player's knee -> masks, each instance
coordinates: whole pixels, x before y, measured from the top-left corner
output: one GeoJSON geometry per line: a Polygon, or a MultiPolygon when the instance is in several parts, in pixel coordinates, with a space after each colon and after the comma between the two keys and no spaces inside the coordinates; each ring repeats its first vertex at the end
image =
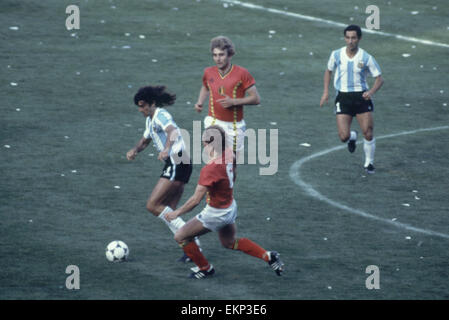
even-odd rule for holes
{"type": "Polygon", "coordinates": [[[348,133],[339,133],[339,137],[341,141],[341,142],[345,143],[349,140],[350,136],[350,134],[348,133]]]}
{"type": "Polygon", "coordinates": [[[229,249],[233,249],[234,245],[234,240],[230,241],[232,240],[222,240],[221,243],[224,248],[229,249]]]}
{"type": "Polygon", "coordinates": [[[180,234],[179,229],[174,235],[174,240],[180,245],[181,245],[185,242],[183,237],[181,233],[180,234]]]}
{"type": "Polygon", "coordinates": [[[157,208],[158,208],[157,204],[150,200],[151,201],[148,201],[146,205],[146,209],[151,213],[156,216],[158,216],[160,213],[157,208]]]}
{"type": "Polygon", "coordinates": [[[373,138],[373,131],[372,129],[368,129],[363,132],[364,137],[367,141],[371,141],[373,138]]]}

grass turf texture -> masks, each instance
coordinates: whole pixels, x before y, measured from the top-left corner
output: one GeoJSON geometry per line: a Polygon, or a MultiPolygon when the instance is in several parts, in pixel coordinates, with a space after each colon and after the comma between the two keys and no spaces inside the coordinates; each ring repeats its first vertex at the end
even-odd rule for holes
{"type": "MultiPolygon", "coordinates": [[[[344,46],[341,28],[234,6],[224,7],[220,1],[58,1],[3,1],[0,14],[2,47],[0,58],[2,96],[0,126],[0,242],[0,299],[449,299],[447,239],[412,232],[350,214],[309,196],[289,178],[290,167],[297,159],[339,145],[331,104],[319,109],[323,72],[331,50],[344,46]],[[232,62],[247,67],[256,79],[263,105],[244,109],[248,128],[279,128],[279,170],[275,176],[258,176],[258,166],[245,165],[240,168],[235,193],[239,206],[238,233],[281,253],[287,272],[280,279],[262,262],[245,255],[221,248],[214,233],[202,237],[204,252],[217,269],[216,276],[206,282],[186,279],[189,267],[174,262],[182,254],[165,225],[145,211],[145,202],[163,168],[151,146],[133,162],[126,161],[125,152],[139,140],[145,123],[131,99],[138,88],[146,84],[166,84],[178,97],[176,105],[168,108],[179,125],[191,132],[192,121],[204,119],[192,110],[201,84],[202,70],[213,63],[208,52],[210,38],[220,34],[228,35],[236,45],[237,53],[232,62]],[[111,264],[103,256],[106,245],[116,238],[125,241],[130,248],[130,262],[111,264]],[[81,30],[65,30],[65,8],[71,3],[80,6],[81,30]],[[365,267],[373,264],[380,267],[380,290],[365,289],[365,267]],[[72,264],[80,268],[81,290],[66,290],[66,266],[72,264]],[[312,144],[308,149],[299,145],[304,142],[312,144]]],[[[327,197],[386,219],[394,218],[411,225],[448,234],[447,220],[448,150],[448,129],[378,140],[375,176],[366,176],[362,169],[363,159],[362,144],[352,156],[343,149],[303,165],[302,178],[327,197]]],[[[449,125],[447,49],[366,34],[359,45],[375,56],[381,67],[386,84],[375,97],[375,135],[449,125]]],[[[379,1],[381,30],[449,44],[446,1],[434,1],[425,5],[418,1],[379,1]]],[[[256,4],[347,23],[365,24],[365,5],[357,1],[328,2],[319,5],[314,1],[251,1],[256,4]]],[[[196,165],[182,201],[192,194],[201,166],[196,165]]]]}

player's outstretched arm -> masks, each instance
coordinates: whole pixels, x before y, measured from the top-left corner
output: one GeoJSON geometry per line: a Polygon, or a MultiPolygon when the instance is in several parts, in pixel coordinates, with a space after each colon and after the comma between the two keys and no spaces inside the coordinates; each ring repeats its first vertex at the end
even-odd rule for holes
{"type": "Polygon", "coordinates": [[[207,187],[198,184],[194,193],[183,205],[174,211],[167,213],[165,217],[169,221],[173,220],[182,215],[193,210],[201,201],[204,197],[208,189],[207,187]]]}
{"type": "Polygon", "coordinates": [[[194,108],[197,112],[201,112],[203,107],[203,104],[208,97],[209,93],[208,89],[203,85],[202,84],[197,102],[194,107],[194,108]]]}
{"type": "Polygon", "coordinates": [[[142,137],[139,141],[135,147],[128,151],[126,155],[128,160],[133,160],[136,158],[137,154],[143,150],[150,144],[151,140],[152,139],[147,139],[144,137],[142,137]]]}
{"type": "Polygon", "coordinates": [[[328,102],[329,94],[329,86],[332,74],[332,71],[326,69],[324,73],[323,84],[323,92],[322,96],[320,100],[320,107],[321,107],[328,102]]]}

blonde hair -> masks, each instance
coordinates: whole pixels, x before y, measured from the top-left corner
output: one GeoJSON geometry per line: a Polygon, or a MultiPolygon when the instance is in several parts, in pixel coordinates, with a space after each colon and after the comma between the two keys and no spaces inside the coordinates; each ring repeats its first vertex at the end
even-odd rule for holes
{"type": "Polygon", "coordinates": [[[213,148],[217,153],[221,154],[225,150],[226,146],[226,135],[225,131],[219,126],[217,125],[213,125],[205,129],[203,135],[202,140],[208,144],[211,144],[213,148]]]}
{"type": "Polygon", "coordinates": [[[233,56],[235,53],[235,47],[231,40],[227,37],[223,36],[218,36],[214,38],[213,38],[210,43],[210,50],[212,53],[214,49],[217,48],[221,50],[226,50],[228,54],[228,56],[233,56]]]}

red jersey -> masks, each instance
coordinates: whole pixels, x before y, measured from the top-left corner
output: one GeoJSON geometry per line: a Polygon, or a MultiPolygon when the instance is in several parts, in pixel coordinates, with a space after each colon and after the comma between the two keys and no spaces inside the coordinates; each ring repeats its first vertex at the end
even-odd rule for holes
{"type": "Polygon", "coordinates": [[[244,68],[236,65],[232,65],[230,71],[226,74],[223,77],[216,66],[209,67],[205,69],[203,77],[203,84],[209,91],[209,115],[216,119],[229,122],[240,121],[243,119],[243,105],[228,108],[224,108],[216,101],[223,98],[226,95],[232,98],[244,98],[246,90],[255,84],[255,80],[249,72],[244,68]]]}
{"type": "Polygon", "coordinates": [[[227,150],[221,157],[210,162],[203,167],[200,173],[198,184],[203,186],[208,187],[208,204],[212,207],[221,209],[222,208],[227,208],[233,203],[233,187],[235,179],[235,170],[233,158],[234,156],[232,150],[227,150]]]}

